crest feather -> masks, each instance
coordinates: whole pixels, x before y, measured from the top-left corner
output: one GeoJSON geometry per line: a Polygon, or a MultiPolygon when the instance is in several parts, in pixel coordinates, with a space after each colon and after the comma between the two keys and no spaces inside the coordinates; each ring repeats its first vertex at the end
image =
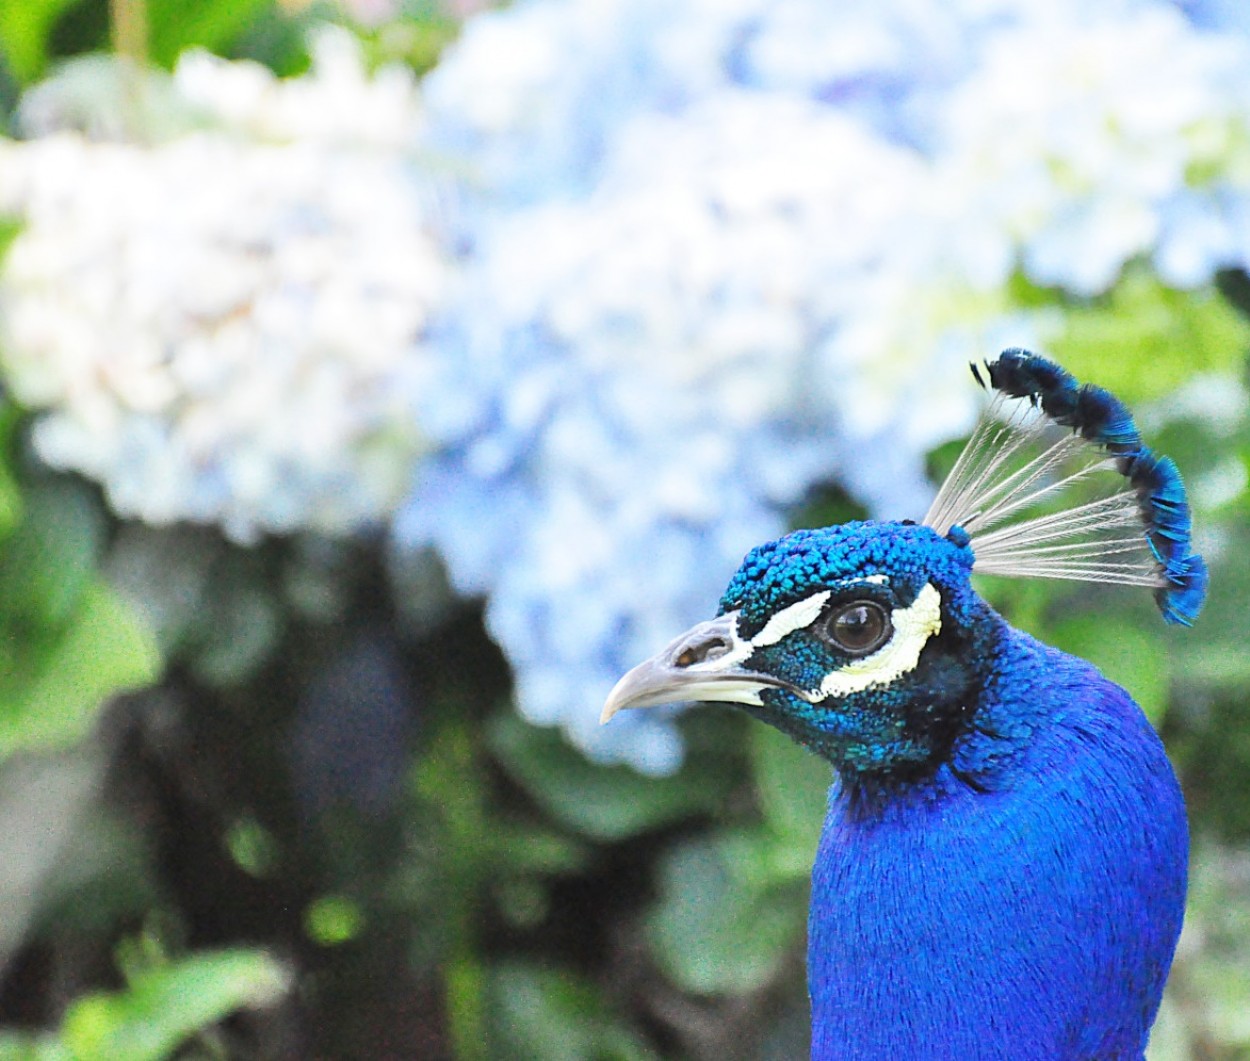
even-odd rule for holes
{"type": "Polygon", "coordinates": [[[1057,364],[1027,351],[1011,349],[972,372],[978,383],[996,393],[922,522],[944,535],[956,526],[968,533],[977,571],[1010,576],[1060,578],[1152,587],[1165,621],[1189,625],[1196,618],[1205,596],[1207,577],[1204,561],[1190,549],[1191,520],[1183,483],[1174,462],[1146,448],[1127,407],[1106,389],[1079,382],[1057,364]],[[1106,483],[1103,496],[1051,509],[1084,480],[1106,483]]]}

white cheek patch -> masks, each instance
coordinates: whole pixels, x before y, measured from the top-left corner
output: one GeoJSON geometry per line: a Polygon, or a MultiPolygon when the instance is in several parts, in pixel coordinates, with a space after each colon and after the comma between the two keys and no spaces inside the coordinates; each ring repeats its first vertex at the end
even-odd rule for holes
{"type": "Polygon", "coordinates": [[[765,625],[750,641],[751,648],[761,648],[775,644],[794,631],[807,627],[817,618],[832,595],[831,590],[816,593],[785,608],[771,616],[765,625]]]}
{"type": "Polygon", "coordinates": [[[926,583],[910,606],[894,610],[891,616],[893,631],[890,640],[872,655],[853,660],[825,677],[819,689],[808,691],[806,695],[813,703],[831,697],[843,697],[876,685],[888,684],[915,669],[924,646],[941,628],[941,595],[931,583],[926,583]]]}

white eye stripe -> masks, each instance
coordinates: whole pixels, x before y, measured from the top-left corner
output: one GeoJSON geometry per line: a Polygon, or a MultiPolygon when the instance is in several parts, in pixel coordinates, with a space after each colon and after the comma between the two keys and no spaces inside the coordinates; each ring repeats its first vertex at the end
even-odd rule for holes
{"type": "Polygon", "coordinates": [[[771,616],[765,625],[750,641],[752,648],[761,648],[775,644],[794,631],[805,628],[817,618],[832,595],[831,591],[825,590],[812,595],[792,604],[771,616]]]}
{"type": "MultiPolygon", "coordinates": [[[[767,647],[777,643],[794,631],[807,627],[817,618],[832,595],[832,591],[824,590],[796,602],[771,616],[764,626],[750,641],[752,648],[767,647]]],[[[840,590],[864,583],[878,585],[888,583],[888,575],[875,574],[838,585],[840,590]]]]}
{"type": "Polygon", "coordinates": [[[926,583],[910,606],[893,610],[891,617],[893,630],[890,640],[872,655],[851,661],[841,668],[825,676],[819,689],[807,691],[806,698],[815,703],[830,697],[843,697],[876,685],[887,684],[915,669],[924,646],[941,628],[941,595],[931,583],[926,583]]]}

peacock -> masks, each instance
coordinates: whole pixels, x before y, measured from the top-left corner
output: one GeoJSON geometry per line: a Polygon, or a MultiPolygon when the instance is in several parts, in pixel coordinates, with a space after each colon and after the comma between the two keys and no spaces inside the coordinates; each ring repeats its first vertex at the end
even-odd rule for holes
{"type": "Polygon", "coordinates": [[[814,1059],[1135,1059],[1142,1058],[1181,928],[1186,893],[1188,833],[1182,793],[1157,735],[1131,696],[1088,664],[1011,627],[971,587],[972,572],[1149,586],[1166,623],[1192,625],[1206,595],[1207,567],[1191,547],[1190,511],[1177,466],[1145,446],[1129,410],[1113,394],[1028,351],[1010,348],[972,373],[992,398],[923,521],[863,521],[797,531],[751,550],[727,587],[715,619],[698,624],[619,680],[603,709],[604,723],[620,710],[681,701],[725,701],[774,726],[832,764],[834,778],[813,869],[808,931],[808,973],[814,1059]]]}

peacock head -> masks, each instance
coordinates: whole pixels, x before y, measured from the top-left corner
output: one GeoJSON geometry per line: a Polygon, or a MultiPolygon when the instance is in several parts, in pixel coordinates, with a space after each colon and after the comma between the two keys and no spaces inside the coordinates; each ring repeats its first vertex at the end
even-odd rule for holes
{"type": "Polygon", "coordinates": [[[945,758],[977,701],[1000,621],[970,587],[973,558],[967,534],[956,526],[944,536],[928,527],[911,523],[856,522],[815,530],[801,530],[753,549],[729,583],[716,618],[697,625],[621,678],[604,707],[604,722],[621,709],[681,701],[732,702],[790,735],[846,772],[862,773],[923,771],[945,758]]]}
{"type": "Polygon", "coordinates": [[[1206,596],[1207,572],[1202,558],[1191,550],[1189,505],[1175,464],[1146,447],[1126,406],[1103,388],[1080,383],[1055,363],[1026,351],[1010,349],[972,374],[997,394],[921,522],[859,522],[793,533],[752,550],[727,587],[716,619],[699,624],[620,679],[604,707],[603,722],[623,708],[695,700],[735,702],[831,761],[846,775],[922,773],[947,760],[993,674],[1006,625],[971,589],[971,571],[1151,587],[1165,622],[1190,625],[1206,596]],[[1103,482],[1104,495],[1085,501],[1078,489],[1103,482]],[[1054,502],[1073,496],[1079,501],[1054,511],[1054,502]]]}

